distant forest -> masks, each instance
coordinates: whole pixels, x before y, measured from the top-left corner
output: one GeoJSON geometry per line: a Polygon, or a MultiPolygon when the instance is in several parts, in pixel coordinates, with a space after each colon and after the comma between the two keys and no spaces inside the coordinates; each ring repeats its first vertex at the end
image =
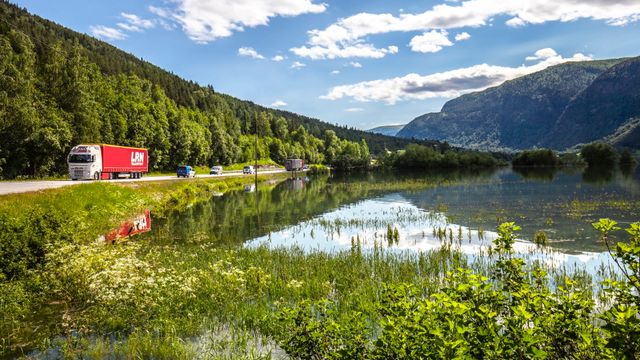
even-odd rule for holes
{"type": "Polygon", "coordinates": [[[377,155],[387,150],[398,150],[413,142],[432,145],[436,143],[389,137],[334,125],[289,112],[271,109],[215,92],[212,86],[203,87],[191,81],[187,81],[105,43],[33,15],[5,1],[0,1],[0,126],[0,178],[58,175],[66,171],[66,155],[73,145],[81,143],[107,143],[149,148],[151,170],[170,169],[180,163],[199,165],[228,164],[252,160],[256,155],[255,134],[258,133],[258,157],[281,162],[288,157],[300,157],[311,163],[324,163],[339,167],[360,167],[369,164],[370,151],[377,155]]]}

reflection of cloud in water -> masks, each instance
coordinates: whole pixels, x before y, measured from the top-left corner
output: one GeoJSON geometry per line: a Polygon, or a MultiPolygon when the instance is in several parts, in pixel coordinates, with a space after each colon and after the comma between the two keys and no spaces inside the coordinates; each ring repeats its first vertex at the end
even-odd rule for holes
{"type": "MultiPolygon", "coordinates": [[[[247,243],[247,246],[265,245],[273,248],[297,246],[307,251],[316,250],[330,252],[350,249],[354,240],[359,241],[363,250],[371,249],[375,246],[385,248],[389,251],[409,251],[424,252],[438,249],[446,243],[472,259],[482,257],[497,237],[497,232],[472,229],[456,224],[449,223],[444,213],[425,211],[411,204],[399,194],[392,194],[377,199],[365,200],[358,203],[346,206],[294,226],[255,239],[247,243]],[[397,241],[389,241],[386,236],[388,225],[398,229],[399,237],[397,241]]],[[[519,240],[514,245],[515,252],[523,255],[531,260],[538,260],[551,267],[558,268],[582,268],[594,274],[601,266],[611,264],[609,253],[583,252],[572,254],[564,253],[548,247],[540,248],[531,242],[519,240]]]]}

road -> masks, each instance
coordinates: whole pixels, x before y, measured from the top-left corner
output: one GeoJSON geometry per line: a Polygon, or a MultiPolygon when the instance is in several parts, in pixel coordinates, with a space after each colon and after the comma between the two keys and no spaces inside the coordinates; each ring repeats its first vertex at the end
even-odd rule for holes
{"type": "MultiPolygon", "coordinates": [[[[45,180],[41,181],[18,181],[0,182],[0,195],[30,192],[48,189],[51,189],[93,182],[92,180],[80,180],[76,181],[68,180],[58,180],[50,181],[45,180]]],[[[126,178],[113,180],[100,180],[100,182],[113,183],[141,182],[150,181],[188,181],[192,179],[178,178],[175,176],[154,176],[144,177],[140,179],[130,179],[126,178]]],[[[226,172],[220,175],[197,175],[196,179],[207,178],[218,178],[240,176],[253,177],[253,174],[243,174],[239,171],[235,172],[226,172]]],[[[266,174],[274,174],[287,172],[283,169],[277,170],[266,170],[257,172],[259,175],[266,174]]]]}

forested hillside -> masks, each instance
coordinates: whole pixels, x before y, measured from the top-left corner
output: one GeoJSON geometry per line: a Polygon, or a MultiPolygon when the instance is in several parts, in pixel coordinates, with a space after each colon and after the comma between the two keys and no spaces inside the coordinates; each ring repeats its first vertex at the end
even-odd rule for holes
{"type": "Polygon", "coordinates": [[[336,126],[289,112],[270,109],[215,92],[212,86],[203,87],[174,75],[103,42],[75,32],[29,13],[4,1],[0,1],[0,127],[0,177],[41,176],[64,173],[66,156],[71,146],[80,143],[109,143],[149,148],[151,169],[170,169],[179,163],[200,164],[226,164],[251,160],[255,155],[255,132],[259,135],[258,148],[259,156],[280,162],[287,157],[302,157],[308,162],[350,167],[369,164],[369,147],[374,152],[404,147],[409,141],[336,126]]]}

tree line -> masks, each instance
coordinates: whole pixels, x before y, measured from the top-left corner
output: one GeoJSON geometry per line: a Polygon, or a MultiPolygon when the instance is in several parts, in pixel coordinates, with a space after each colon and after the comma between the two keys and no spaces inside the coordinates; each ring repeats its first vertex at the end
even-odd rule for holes
{"type": "Polygon", "coordinates": [[[210,91],[208,97],[205,90],[193,94],[207,105],[187,107],[179,105],[165,93],[162,87],[134,74],[106,74],[84,54],[83,48],[78,44],[67,49],[61,41],[46,45],[46,51],[38,55],[34,44],[30,37],[21,32],[11,29],[0,35],[0,116],[0,177],[13,178],[20,176],[45,176],[64,173],[66,169],[66,156],[72,146],[81,143],[106,143],[149,148],[151,170],[169,169],[180,163],[203,165],[226,164],[249,161],[257,157],[281,162],[287,157],[299,157],[310,163],[325,163],[338,167],[368,166],[370,155],[366,141],[353,142],[339,138],[335,131],[327,129],[318,137],[313,135],[301,124],[295,127],[283,117],[270,112],[232,106],[220,96],[210,91]]]}

